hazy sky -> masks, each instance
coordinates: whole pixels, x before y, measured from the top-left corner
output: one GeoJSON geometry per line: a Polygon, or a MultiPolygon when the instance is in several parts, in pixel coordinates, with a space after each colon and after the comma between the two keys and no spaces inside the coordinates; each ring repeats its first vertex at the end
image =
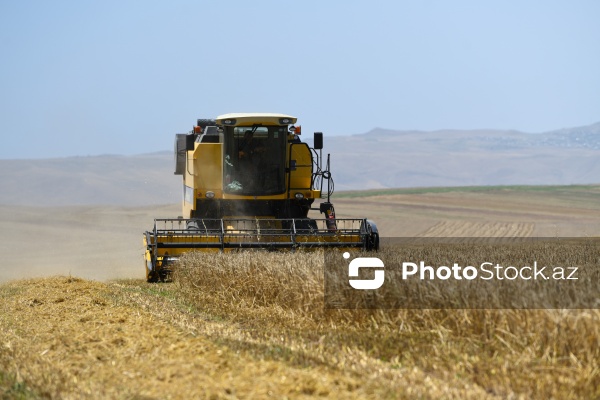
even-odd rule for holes
{"type": "Polygon", "coordinates": [[[197,118],[212,118],[227,112],[279,112],[297,116],[305,134],[321,130],[327,135],[364,133],[375,127],[392,129],[495,128],[537,132],[600,122],[600,0],[408,1],[282,1],[178,1],[22,1],[0,0],[0,130],[2,139],[0,158],[31,158],[107,154],[135,154],[172,149],[174,133],[189,131],[197,118]]]}

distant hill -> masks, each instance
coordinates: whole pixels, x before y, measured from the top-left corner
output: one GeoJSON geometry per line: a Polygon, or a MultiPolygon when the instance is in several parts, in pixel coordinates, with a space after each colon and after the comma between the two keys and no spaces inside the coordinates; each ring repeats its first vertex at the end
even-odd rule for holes
{"type": "MultiPolygon", "coordinates": [[[[486,130],[395,131],[377,128],[365,134],[326,137],[324,153],[331,153],[331,167],[337,190],[353,190],[383,188],[446,186],[513,185],[559,185],[600,183],[600,122],[589,126],[557,130],[545,133],[531,134],[514,131],[486,130]]],[[[76,205],[91,204],[136,205],[171,204],[181,201],[181,178],[173,174],[174,164],[172,151],[134,156],[111,155],[33,160],[0,160],[0,204],[45,205],[76,205]]]]}
{"type": "Polygon", "coordinates": [[[96,156],[25,160],[0,160],[0,204],[37,205],[43,206],[104,204],[111,205],[143,205],[166,204],[179,202],[181,198],[181,177],[174,175],[174,157],[171,151],[151,154],[134,156],[103,155],[96,156]]]}
{"type": "Polygon", "coordinates": [[[445,130],[429,132],[419,131],[393,131],[378,128],[364,134],[342,137],[327,137],[326,148],[332,155],[332,166],[337,190],[406,187],[502,185],[520,184],[535,185],[547,184],[562,185],[600,182],[600,122],[590,126],[559,130],[540,134],[529,134],[516,131],[482,130],[445,130]]]}

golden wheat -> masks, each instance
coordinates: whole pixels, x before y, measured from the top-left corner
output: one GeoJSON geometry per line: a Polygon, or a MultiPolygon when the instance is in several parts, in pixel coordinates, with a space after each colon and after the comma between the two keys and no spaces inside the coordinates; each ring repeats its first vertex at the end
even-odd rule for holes
{"type": "MultiPolygon", "coordinates": [[[[287,254],[258,252],[213,255],[198,253],[188,255],[181,261],[175,276],[176,284],[186,300],[212,313],[243,324],[266,342],[272,341],[283,332],[305,348],[307,354],[318,360],[335,360],[334,366],[361,370],[361,365],[372,365],[356,354],[363,354],[370,360],[382,363],[379,367],[389,371],[411,365],[435,375],[460,376],[487,392],[502,397],[553,398],[594,398],[600,396],[600,312],[595,309],[575,310],[553,309],[520,310],[466,309],[391,309],[331,310],[324,307],[323,253],[305,253],[287,254]]],[[[529,260],[534,243],[522,247],[513,252],[529,260]]],[[[468,250],[463,243],[454,256],[459,259],[468,250]]],[[[566,255],[574,260],[584,256],[576,251],[566,255]]],[[[476,292],[478,302],[487,299],[485,292],[476,292]]],[[[432,303],[450,300],[442,296],[432,303]]],[[[495,247],[484,248],[488,255],[495,247]]],[[[387,255],[397,253],[396,248],[387,255]]]]}

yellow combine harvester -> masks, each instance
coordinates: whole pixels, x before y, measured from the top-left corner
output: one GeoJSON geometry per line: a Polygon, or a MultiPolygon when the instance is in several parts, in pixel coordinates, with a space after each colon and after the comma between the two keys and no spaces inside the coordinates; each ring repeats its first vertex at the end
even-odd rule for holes
{"type": "Polygon", "coordinates": [[[171,265],[183,253],[191,250],[214,251],[257,248],[266,249],[287,249],[323,247],[354,248],[377,250],[380,243],[375,223],[366,219],[337,219],[330,199],[333,189],[328,157],[323,168],[323,133],[315,132],[313,149],[300,140],[300,127],[293,126],[298,119],[288,115],[264,113],[237,113],[222,115],[213,120],[199,119],[190,134],[177,134],[175,140],[175,174],[183,176],[183,216],[176,219],[155,219],[154,228],[144,234],[146,277],[149,282],[164,280],[171,272],[171,265]],[[324,218],[316,219],[308,216],[310,210],[318,210],[324,218]],[[319,208],[313,208],[313,204],[319,198],[319,208]]]}

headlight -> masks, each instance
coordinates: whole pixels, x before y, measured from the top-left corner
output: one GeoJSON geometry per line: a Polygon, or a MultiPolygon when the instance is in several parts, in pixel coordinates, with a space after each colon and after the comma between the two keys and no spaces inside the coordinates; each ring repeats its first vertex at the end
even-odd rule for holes
{"type": "Polygon", "coordinates": [[[215,196],[214,192],[210,191],[207,191],[206,194],[206,198],[211,199],[213,199],[215,196]]]}
{"type": "Polygon", "coordinates": [[[295,193],[295,198],[298,200],[300,200],[304,198],[304,195],[303,194],[298,192],[299,193],[295,193]]]}

